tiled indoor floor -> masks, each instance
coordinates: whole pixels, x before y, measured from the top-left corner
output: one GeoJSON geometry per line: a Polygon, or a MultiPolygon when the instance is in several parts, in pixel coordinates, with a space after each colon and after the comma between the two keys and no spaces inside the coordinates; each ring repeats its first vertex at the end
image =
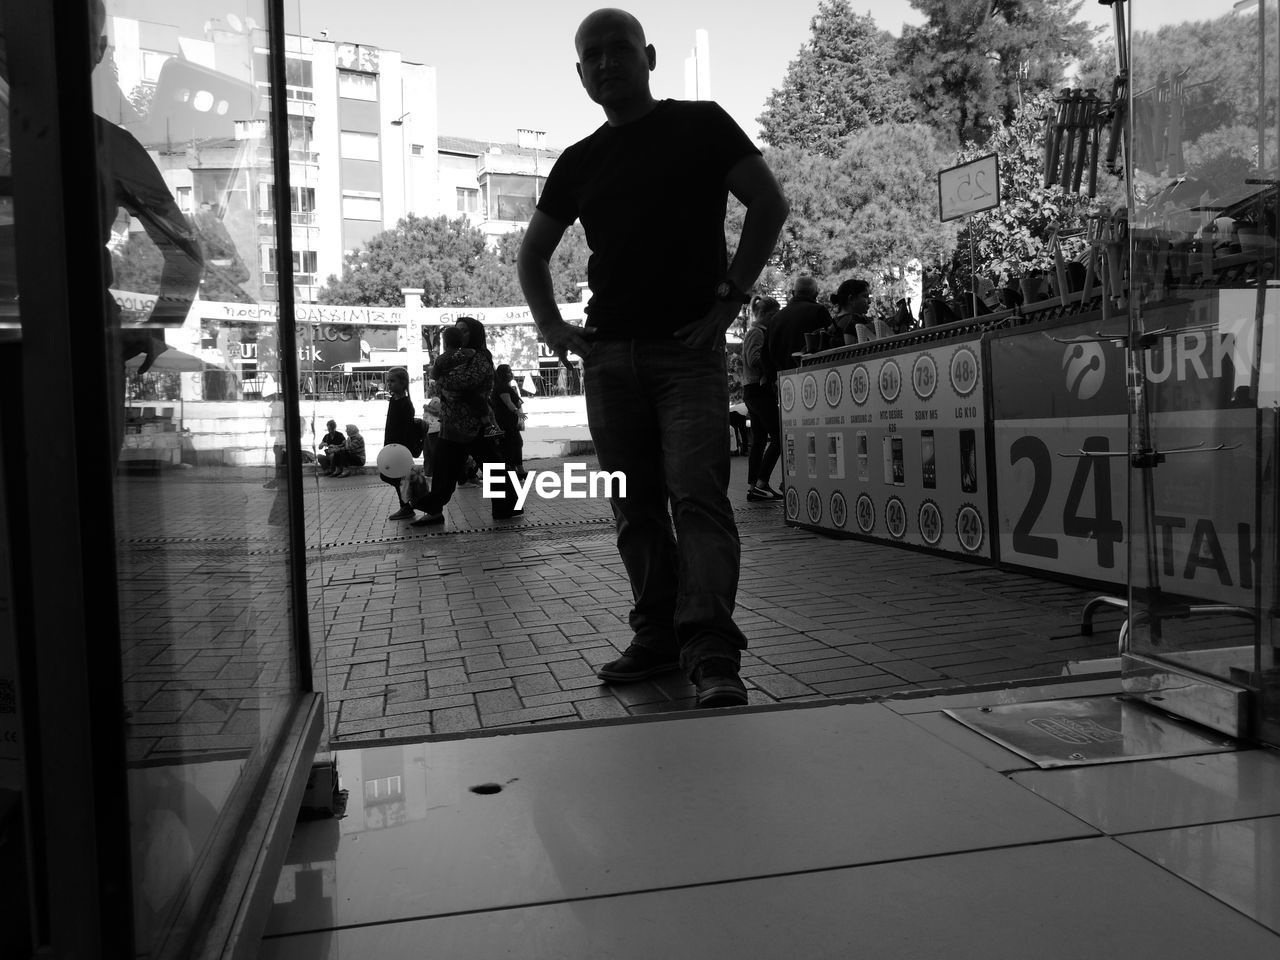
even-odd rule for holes
{"type": "MultiPolygon", "coordinates": [[[[955,697],[852,704],[817,703],[571,726],[337,751],[338,768],[351,797],[346,818],[299,825],[259,955],[266,960],[320,960],[351,956],[398,958],[802,957],[965,958],[1269,958],[1280,954],[1280,757],[1260,750],[1044,771],[941,714],[955,697]]],[[[1057,686],[1061,695],[1097,694],[1110,680],[1057,686]]]]}

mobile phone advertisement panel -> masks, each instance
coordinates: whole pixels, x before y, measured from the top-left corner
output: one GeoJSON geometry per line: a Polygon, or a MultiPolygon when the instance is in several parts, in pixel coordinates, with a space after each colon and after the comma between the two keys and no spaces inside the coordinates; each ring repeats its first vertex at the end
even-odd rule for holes
{"type": "Polygon", "coordinates": [[[778,377],[786,519],[789,523],[984,559],[992,557],[988,515],[985,421],[985,387],[979,338],[848,360],[784,373],[778,377]]]}
{"type": "Polygon", "coordinates": [[[1160,451],[1180,450],[1149,471],[1130,471],[1124,342],[1101,339],[1098,334],[1124,336],[1126,320],[1121,316],[1103,331],[1097,318],[1055,328],[993,337],[990,342],[998,549],[1000,562],[1114,584],[1121,590],[1129,580],[1130,559],[1142,565],[1134,582],[1184,596],[1225,603],[1251,604],[1254,494],[1255,413],[1251,401],[1237,408],[1237,369],[1249,370],[1248,359],[1220,313],[1215,291],[1213,301],[1147,310],[1144,326],[1164,333],[1143,357],[1152,441],[1160,451]],[[1144,490],[1128,488],[1145,476],[1150,480],[1151,531],[1146,532],[1144,490]],[[1130,496],[1139,527],[1130,531],[1130,496]]]}

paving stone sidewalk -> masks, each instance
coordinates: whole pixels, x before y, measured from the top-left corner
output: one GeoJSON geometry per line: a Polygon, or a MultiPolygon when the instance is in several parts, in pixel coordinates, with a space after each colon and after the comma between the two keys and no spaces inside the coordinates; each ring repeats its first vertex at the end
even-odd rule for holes
{"type": "MultiPolygon", "coordinates": [[[[629,588],[616,550],[607,501],[530,499],[523,519],[493,522],[479,488],[461,488],[448,507],[445,527],[416,529],[384,518],[396,506],[393,492],[374,476],[307,482],[312,635],[325,685],[332,739],[343,742],[466,732],[529,724],[622,717],[694,708],[693,687],[678,672],[624,687],[601,684],[593,671],[628,645],[629,588]]],[[[738,621],[751,642],[741,669],[753,705],[1027,681],[1060,676],[1069,663],[1114,656],[1117,615],[1100,616],[1096,636],[1080,636],[1079,612],[1096,592],[1032,576],[874,543],[824,536],[784,526],[780,505],[745,501],[745,459],[734,458],[732,490],[743,545],[738,621]]],[[[559,469],[559,462],[529,463],[533,469],[559,469]]]]}

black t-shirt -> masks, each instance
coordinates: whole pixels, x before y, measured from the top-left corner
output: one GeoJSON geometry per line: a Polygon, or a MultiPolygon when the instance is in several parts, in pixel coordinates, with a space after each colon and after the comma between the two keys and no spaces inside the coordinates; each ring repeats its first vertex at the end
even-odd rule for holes
{"type": "Polygon", "coordinates": [[[606,124],[565,150],[551,170],[537,209],[566,226],[581,219],[592,254],[588,264],[588,281],[592,294],[586,310],[588,326],[606,339],[663,339],[671,337],[676,329],[705,315],[714,303],[714,288],[727,270],[724,222],[728,192],[725,176],[736,163],[760,152],[730,116],[715,102],[662,100],[643,118],[614,128],[606,124]]]}
{"type": "Polygon", "coordinates": [[[804,334],[827,326],[831,321],[831,315],[825,307],[813,301],[793,300],[771,318],[767,331],[765,351],[767,356],[766,364],[771,374],[776,377],[777,372],[799,366],[799,361],[792,356],[793,352],[802,351],[804,347],[804,334]]]}
{"type": "Polygon", "coordinates": [[[518,429],[518,413],[509,409],[502,399],[504,395],[511,398],[518,411],[521,406],[520,396],[512,386],[509,384],[500,389],[495,389],[492,396],[492,405],[496,420],[500,428],[507,432],[518,429]]]}

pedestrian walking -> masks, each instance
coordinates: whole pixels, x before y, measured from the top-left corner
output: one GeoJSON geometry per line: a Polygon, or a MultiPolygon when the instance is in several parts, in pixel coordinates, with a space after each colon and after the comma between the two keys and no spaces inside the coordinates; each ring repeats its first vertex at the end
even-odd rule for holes
{"type": "Polygon", "coordinates": [[[736,705],[748,700],[738,669],[746,638],[734,621],[740,562],[739,538],[727,492],[730,462],[725,336],[770,253],[788,212],[785,197],[757,148],[718,103],[655,100],[649,86],[657,55],[637,18],[622,10],[602,8],[585,17],[575,35],[578,74],[588,96],[603,108],[606,124],[565,150],[552,169],[517,258],[521,284],[542,337],[567,365],[570,351],[583,358],[588,424],[602,470],[624,473],[627,497],[612,496],[619,548],[635,601],[629,617],[634,639],[624,653],[597,672],[604,681],[622,684],[680,666],[695,684],[701,706],[736,705]],[[585,328],[567,324],[557,309],[549,263],[562,237],[573,221],[582,219],[592,252],[585,328]],[[727,196],[731,192],[748,208],[733,262],[727,256],[724,229],[727,196]],[[638,294],[662,281],[664,307],[638,294]]]}

